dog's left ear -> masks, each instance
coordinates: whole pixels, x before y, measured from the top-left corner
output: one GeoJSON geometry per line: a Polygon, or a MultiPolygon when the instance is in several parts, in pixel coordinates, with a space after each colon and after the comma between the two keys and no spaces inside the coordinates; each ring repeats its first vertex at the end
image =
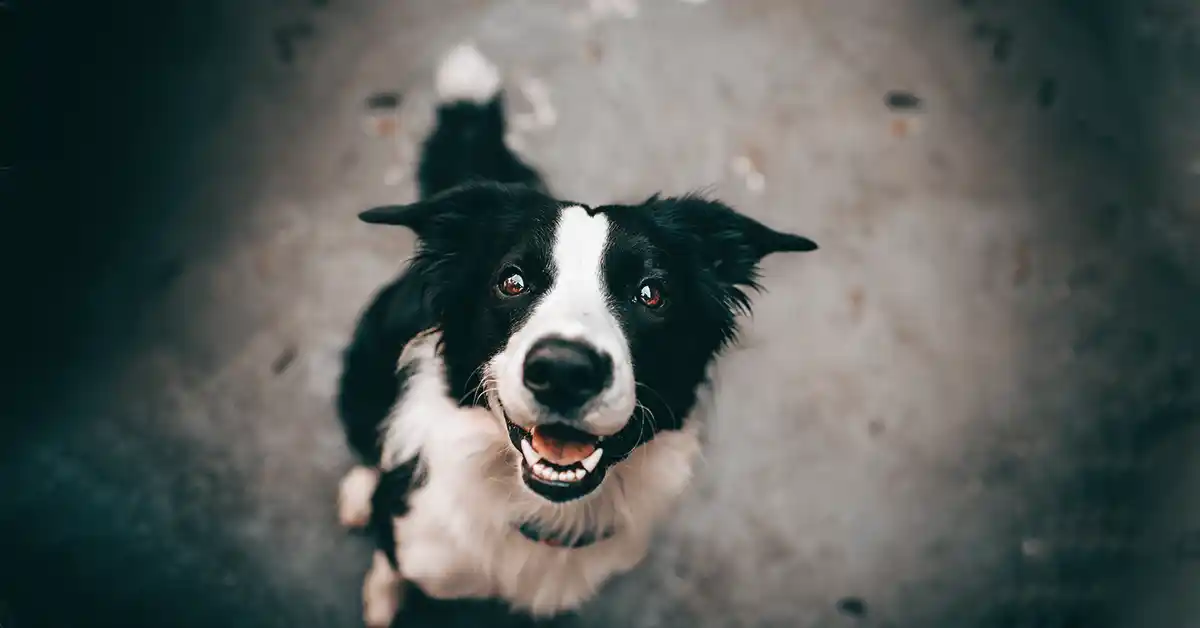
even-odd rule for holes
{"type": "Polygon", "coordinates": [[[655,210],[665,217],[668,224],[682,225],[692,238],[701,258],[701,262],[725,284],[754,286],[760,261],[769,254],[780,252],[805,252],[817,250],[819,246],[808,237],[777,231],[721,203],[697,197],[684,197],[674,199],[652,200],[655,210]]]}

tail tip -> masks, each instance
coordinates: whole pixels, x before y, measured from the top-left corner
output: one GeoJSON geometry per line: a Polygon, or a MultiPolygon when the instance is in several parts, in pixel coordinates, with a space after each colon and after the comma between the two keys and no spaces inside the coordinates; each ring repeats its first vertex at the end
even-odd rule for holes
{"type": "Polygon", "coordinates": [[[459,101],[469,101],[482,104],[488,102],[500,91],[501,79],[499,69],[491,62],[471,43],[466,42],[459,45],[446,54],[439,66],[436,78],[436,85],[439,98],[444,102],[459,101]]]}

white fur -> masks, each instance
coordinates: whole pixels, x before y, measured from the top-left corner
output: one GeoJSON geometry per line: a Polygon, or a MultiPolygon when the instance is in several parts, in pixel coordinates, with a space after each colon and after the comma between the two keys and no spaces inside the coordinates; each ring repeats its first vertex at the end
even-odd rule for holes
{"type": "MultiPolygon", "coordinates": [[[[437,598],[500,597],[517,609],[544,616],[574,609],[590,598],[609,577],[634,567],[645,555],[653,526],[666,515],[688,483],[700,447],[694,418],[683,431],[663,433],[635,450],[629,459],[613,466],[601,486],[585,498],[557,505],[530,492],[520,478],[519,455],[510,444],[502,418],[482,408],[459,408],[447,395],[441,359],[436,352],[437,334],[415,338],[401,358],[401,365],[413,364],[415,368],[402,399],[384,424],[384,468],[419,457],[425,483],[410,495],[408,513],[394,522],[398,561],[402,576],[437,598]],[[552,547],[525,539],[513,525],[530,519],[564,533],[613,528],[616,534],[590,546],[573,549],[552,547]]],[[[596,295],[584,290],[574,296],[588,300],[596,295]]]]}
{"type": "Polygon", "coordinates": [[[499,92],[501,85],[501,78],[499,70],[471,44],[464,43],[456,47],[445,56],[436,73],[436,87],[439,98],[444,102],[449,102],[465,100],[482,104],[488,102],[499,92]]]}
{"type": "Polygon", "coordinates": [[[390,626],[401,605],[403,591],[399,577],[382,551],[376,551],[373,555],[372,566],[364,581],[362,594],[363,602],[363,617],[365,625],[369,628],[386,628],[390,626]]]}
{"type": "Polygon", "coordinates": [[[606,291],[602,265],[609,234],[609,222],[604,214],[590,215],[583,207],[569,207],[562,211],[555,231],[552,255],[556,275],[553,284],[533,310],[528,319],[511,337],[502,351],[490,361],[489,374],[496,384],[496,391],[511,420],[527,428],[532,425],[540,410],[523,382],[523,367],[526,354],[535,342],[549,336],[556,336],[588,343],[612,359],[614,371],[611,385],[584,409],[583,422],[588,430],[599,435],[608,435],[618,432],[628,421],[636,405],[636,388],[629,346],[619,322],[610,309],[611,296],[606,291]]]}
{"type": "Polygon", "coordinates": [[[339,522],[346,527],[356,528],[365,526],[370,518],[372,496],[378,483],[379,475],[378,470],[362,466],[355,466],[344,477],[339,486],[338,505],[339,522]]]}

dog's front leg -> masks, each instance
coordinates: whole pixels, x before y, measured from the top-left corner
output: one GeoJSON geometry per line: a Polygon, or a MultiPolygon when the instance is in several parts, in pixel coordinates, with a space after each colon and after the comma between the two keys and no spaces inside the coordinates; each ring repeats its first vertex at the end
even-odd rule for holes
{"type": "Polygon", "coordinates": [[[355,466],[343,478],[339,486],[337,506],[339,521],[342,526],[349,528],[362,528],[369,523],[372,513],[372,501],[375,490],[379,483],[380,472],[377,468],[364,466],[355,466]]]}
{"type": "Polygon", "coordinates": [[[377,550],[373,556],[372,565],[364,580],[362,593],[364,622],[367,628],[387,628],[391,625],[403,602],[403,583],[398,573],[393,568],[383,551],[377,550]]]}

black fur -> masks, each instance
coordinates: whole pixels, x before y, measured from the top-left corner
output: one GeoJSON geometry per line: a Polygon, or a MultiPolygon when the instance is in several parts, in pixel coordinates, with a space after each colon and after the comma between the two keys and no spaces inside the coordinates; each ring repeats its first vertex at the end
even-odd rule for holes
{"type": "Polygon", "coordinates": [[[419,457],[415,457],[403,464],[383,472],[372,496],[372,511],[368,529],[373,536],[378,549],[383,551],[394,569],[398,568],[395,550],[396,546],[394,533],[393,518],[405,515],[408,510],[408,495],[423,484],[424,478],[418,474],[420,465],[419,457]]]}
{"type": "MultiPolygon", "coordinates": [[[[478,403],[479,365],[498,352],[538,300],[539,290],[549,288],[555,272],[549,254],[559,211],[576,203],[557,200],[542,192],[537,175],[503,147],[501,110],[496,100],[484,106],[461,102],[439,108],[438,126],[426,142],[420,169],[423,190],[432,194],[411,205],[378,207],[360,214],[365,222],[409,227],[419,236],[419,249],[403,275],[381,292],[364,316],[347,355],[339,406],[352,443],[367,461],[378,459],[377,426],[393,403],[399,388],[392,369],[404,344],[423,328],[440,326],[451,395],[462,404],[478,403]],[[518,267],[531,286],[528,298],[497,299],[493,287],[503,271],[518,267]],[[510,178],[508,182],[487,181],[500,175],[510,178]]],[[[678,429],[694,403],[709,362],[737,336],[736,316],[750,309],[748,290],[758,289],[758,263],[774,251],[813,251],[817,246],[806,238],[772,230],[718,202],[697,197],[663,198],[656,196],[639,205],[614,205],[588,209],[608,215],[612,228],[605,264],[605,280],[632,350],[638,382],[638,400],[643,407],[612,446],[624,441],[626,452],[661,429],[678,429]],[[670,305],[652,313],[633,302],[641,282],[650,277],[662,283],[670,305]]]]}
{"type": "MultiPolygon", "coordinates": [[[[565,207],[579,205],[549,197],[538,174],[505,148],[503,111],[499,97],[487,104],[453,103],[440,106],[435,130],[424,143],[419,173],[421,199],[411,205],[378,207],[359,215],[366,222],[410,227],[419,237],[419,249],[402,275],[380,291],[365,310],[345,355],[337,406],[350,443],[366,464],[377,465],[380,457],[379,426],[403,389],[408,372],[395,370],[403,346],[424,329],[440,327],[449,393],[460,405],[479,404],[480,366],[499,352],[553,282],[556,271],[551,254],[558,217],[565,207]],[[499,296],[494,286],[514,267],[523,275],[529,289],[517,298],[499,296]]],[[[612,313],[619,320],[631,348],[640,406],[622,432],[606,439],[605,451],[626,455],[660,430],[678,429],[692,408],[710,361],[737,336],[736,316],[750,309],[748,290],[756,290],[760,259],[774,252],[815,250],[816,244],[803,237],[775,231],[717,202],[690,196],[679,198],[652,198],[639,205],[610,205],[586,210],[605,213],[611,226],[602,267],[612,313]],[[661,283],[667,304],[658,309],[646,309],[635,300],[645,280],[661,283]]],[[[371,526],[379,546],[395,562],[392,518],[407,511],[407,497],[419,483],[417,459],[383,474],[375,494],[371,526]]]]}
{"type": "Polygon", "coordinates": [[[625,430],[625,438],[640,438],[663,429],[678,429],[693,406],[708,365],[737,336],[737,314],[749,313],[750,301],[745,289],[757,290],[758,266],[763,257],[773,252],[814,250],[816,246],[806,238],[776,232],[720,203],[693,196],[663,199],[656,196],[638,206],[610,206],[598,208],[608,216],[613,230],[604,265],[606,283],[615,298],[613,304],[630,345],[638,383],[638,401],[644,408],[625,430]],[[668,306],[654,312],[641,307],[631,298],[646,277],[655,278],[663,284],[668,306]]]}
{"type": "Polygon", "coordinates": [[[508,149],[504,142],[506,124],[502,96],[498,93],[490,102],[482,106],[469,102],[453,102],[440,105],[437,114],[437,122],[433,133],[424,141],[418,173],[421,198],[426,198],[469,181],[489,181],[524,185],[540,189],[544,186],[536,171],[524,163],[508,149]]]}
{"type": "MultiPolygon", "coordinates": [[[[589,210],[607,214],[613,227],[603,267],[613,309],[631,345],[638,382],[638,401],[644,408],[606,450],[626,453],[661,429],[678,429],[694,403],[709,362],[737,336],[736,315],[750,310],[749,290],[756,289],[760,259],[776,251],[811,251],[817,246],[806,238],[775,231],[717,202],[689,196],[681,198],[652,198],[640,205],[612,205],[589,210]],[[642,281],[649,278],[662,282],[669,305],[652,313],[633,300],[642,281]]],[[[551,285],[555,270],[549,255],[559,210],[574,203],[559,201],[530,188],[471,182],[412,205],[375,208],[362,215],[369,222],[407,226],[417,233],[422,244],[407,272],[424,277],[428,288],[426,295],[434,317],[440,322],[450,393],[462,404],[479,403],[473,393],[480,385],[480,365],[498,352],[538,302],[540,292],[551,285]],[[497,298],[493,286],[509,268],[518,268],[529,285],[528,295],[517,299],[497,298]]]]}

